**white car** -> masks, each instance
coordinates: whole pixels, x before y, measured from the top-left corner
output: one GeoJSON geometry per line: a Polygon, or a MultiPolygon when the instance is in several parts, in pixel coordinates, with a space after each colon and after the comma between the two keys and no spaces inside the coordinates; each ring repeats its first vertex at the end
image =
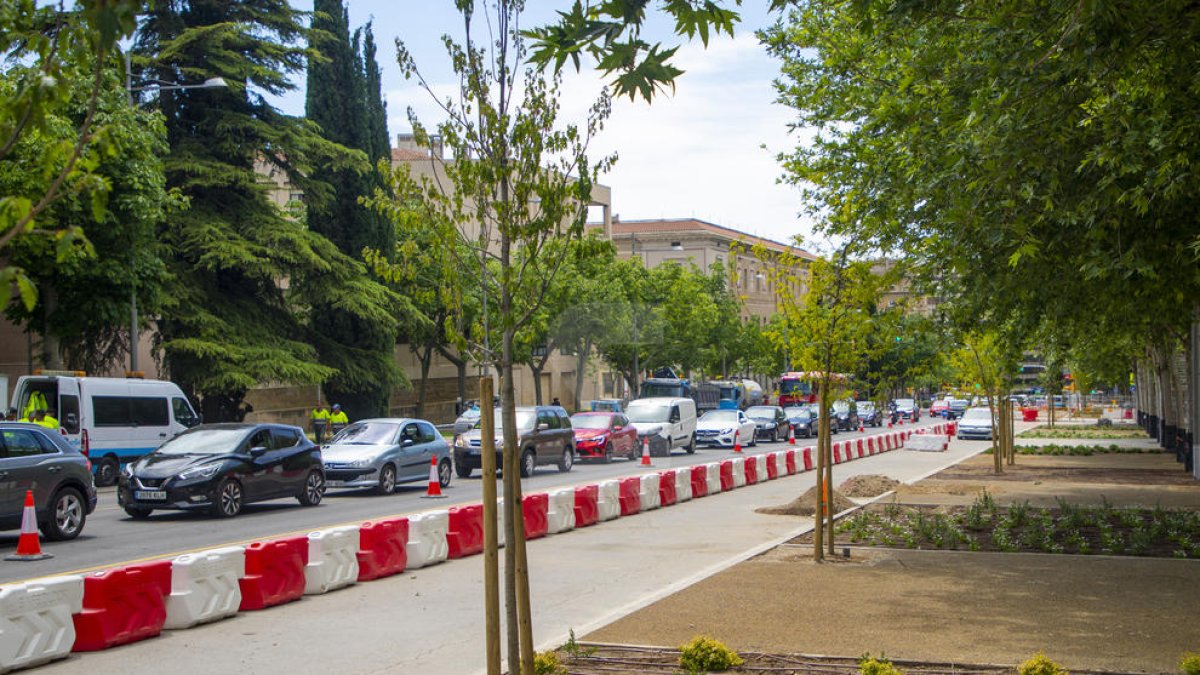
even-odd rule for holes
{"type": "Polygon", "coordinates": [[[696,438],[699,443],[721,447],[733,447],[735,443],[735,435],[739,443],[752,446],[756,445],[756,423],[741,410],[713,410],[704,414],[697,422],[696,438]]]}

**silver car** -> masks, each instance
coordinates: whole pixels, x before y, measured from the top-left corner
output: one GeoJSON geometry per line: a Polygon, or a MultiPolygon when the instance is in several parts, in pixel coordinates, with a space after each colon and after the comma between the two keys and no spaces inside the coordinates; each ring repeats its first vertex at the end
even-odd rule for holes
{"type": "Polygon", "coordinates": [[[449,446],[431,422],[425,420],[402,418],[365,419],[351,424],[336,435],[328,445],[322,447],[322,456],[326,474],[326,485],[330,488],[370,488],[379,494],[391,494],[398,483],[428,480],[433,458],[437,458],[437,475],[441,487],[448,487],[451,481],[452,469],[449,446]]]}

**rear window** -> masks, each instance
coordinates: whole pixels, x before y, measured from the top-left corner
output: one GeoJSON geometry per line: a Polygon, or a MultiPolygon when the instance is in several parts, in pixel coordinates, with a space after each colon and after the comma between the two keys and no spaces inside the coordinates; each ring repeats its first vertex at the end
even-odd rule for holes
{"type": "Polygon", "coordinates": [[[295,431],[287,429],[280,429],[276,428],[271,430],[272,442],[274,449],[284,449],[293,447],[299,444],[299,436],[295,431]]]}

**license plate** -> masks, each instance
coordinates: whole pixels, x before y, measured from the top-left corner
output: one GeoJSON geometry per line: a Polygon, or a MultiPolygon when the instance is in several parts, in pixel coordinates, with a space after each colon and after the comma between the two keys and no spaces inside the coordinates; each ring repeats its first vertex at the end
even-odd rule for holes
{"type": "Polygon", "coordinates": [[[344,487],[346,481],[338,480],[326,480],[326,487],[344,487]]]}
{"type": "Polygon", "coordinates": [[[145,491],[135,491],[134,495],[136,500],[157,501],[163,501],[167,498],[165,490],[147,490],[145,491]]]}

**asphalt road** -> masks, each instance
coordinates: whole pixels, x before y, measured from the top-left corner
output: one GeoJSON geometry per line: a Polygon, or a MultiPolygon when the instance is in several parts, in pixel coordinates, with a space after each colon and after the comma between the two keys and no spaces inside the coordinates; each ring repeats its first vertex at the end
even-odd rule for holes
{"type": "MultiPolygon", "coordinates": [[[[101,488],[97,509],[88,519],[83,534],[72,542],[42,543],[43,549],[55,557],[35,562],[0,561],[0,584],[57,574],[85,572],[144,559],[169,557],[190,551],[306,532],[321,528],[407,514],[466,503],[477,503],[481,498],[482,482],[477,471],[471,479],[454,478],[449,488],[443,488],[444,499],[425,499],[425,482],[400,485],[392,496],[381,496],[358,490],[329,490],[320,506],[307,508],[290,499],[246,505],[242,513],[231,520],[215,519],[200,513],[162,511],[141,522],[132,520],[117,506],[115,488],[101,488]]],[[[526,494],[628,475],[642,471],[685,467],[731,457],[730,449],[700,448],[693,456],[678,451],[670,457],[655,457],[647,470],[638,461],[616,459],[610,464],[577,463],[571,472],[561,474],[555,467],[541,467],[522,483],[526,494]]],[[[0,557],[15,550],[18,532],[0,533],[0,557]]],[[[867,429],[865,433],[843,432],[833,437],[834,442],[877,434],[887,429],[867,429]]],[[[772,443],[760,441],[757,448],[746,448],[750,454],[787,447],[786,442],[772,443]]],[[[797,448],[814,445],[815,440],[797,439],[797,448]]],[[[925,418],[915,428],[941,422],[925,418]]]]}

